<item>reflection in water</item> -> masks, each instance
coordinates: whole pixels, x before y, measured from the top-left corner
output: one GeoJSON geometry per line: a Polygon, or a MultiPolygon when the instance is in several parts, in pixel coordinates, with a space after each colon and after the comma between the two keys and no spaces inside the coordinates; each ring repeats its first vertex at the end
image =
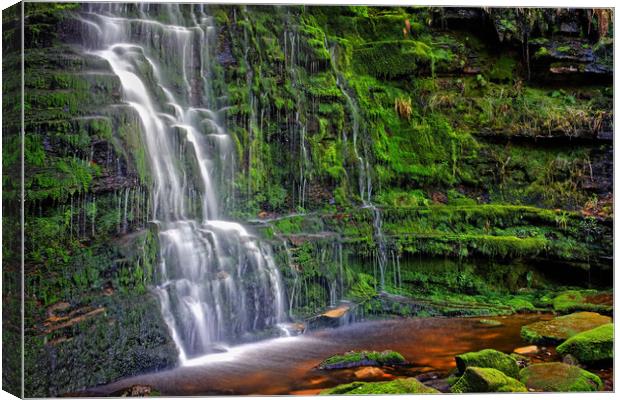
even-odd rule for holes
{"type": "Polygon", "coordinates": [[[492,327],[479,323],[480,318],[419,318],[365,322],[311,333],[303,336],[276,339],[235,347],[226,353],[212,354],[193,361],[192,365],[178,368],[173,370],[130,378],[89,391],[88,395],[104,395],[134,384],[145,384],[153,386],[165,395],[254,394],[311,394],[335,385],[356,380],[353,370],[319,371],[312,369],[321,361],[331,355],[351,350],[380,350],[390,349],[400,352],[412,364],[406,367],[387,369],[387,373],[396,376],[414,376],[423,372],[436,371],[446,373],[455,366],[454,356],[461,353],[488,348],[509,352],[515,348],[526,344],[520,337],[520,326],[542,319],[550,319],[551,315],[529,314],[493,318],[502,322],[502,326],[492,327]]]}

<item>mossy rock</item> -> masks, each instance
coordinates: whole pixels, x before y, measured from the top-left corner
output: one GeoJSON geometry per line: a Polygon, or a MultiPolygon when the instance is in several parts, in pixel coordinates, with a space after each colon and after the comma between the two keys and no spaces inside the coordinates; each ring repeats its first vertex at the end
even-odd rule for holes
{"type": "Polygon", "coordinates": [[[459,355],[455,357],[458,371],[462,374],[470,367],[492,368],[500,371],[510,377],[518,378],[519,374],[519,369],[515,359],[506,354],[493,349],[486,349],[476,352],[471,352],[459,355]]]}
{"type": "Polygon", "coordinates": [[[520,382],[516,379],[507,376],[502,372],[493,368],[468,367],[460,378],[450,390],[454,393],[470,393],[493,392],[527,392],[527,388],[520,382]]]}
{"type": "Polygon", "coordinates": [[[528,389],[532,389],[536,391],[555,392],[581,392],[602,390],[605,386],[599,377],[581,368],[560,362],[553,362],[551,363],[541,363],[532,365],[521,370],[520,377],[520,381],[525,384],[528,389]]]}
{"type": "Polygon", "coordinates": [[[481,324],[490,327],[498,327],[504,325],[499,321],[491,319],[480,319],[479,322],[481,324]]]}
{"type": "Polygon", "coordinates": [[[412,394],[439,393],[439,391],[423,384],[414,378],[408,378],[404,379],[397,379],[392,381],[382,382],[354,382],[337,386],[333,388],[322,391],[320,395],[339,395],[343,394],[350,395],[377,394],[412,394]]]}
{"type": "Polygon", "coordinates": [[[608,293],[602,293],[595,290],[586,290],[582,291],[574,290],[570,290],[560,294],[553,299],[553,310],[559,313],[564,314],[580,311],[589,311],[596,312],[607,315],[611,315],[613,308],[613,296],[608,293]]]}
{"type": "Polygon", "coordinates": [[[526,341],[541,344],[557,344],[579,333],[584,332],[605,324],[611,323],[611,318],[592,312],[580,312],[554,318],[548,321],[541,321],[521,327],[521,335],[526,341]]]}
{"type": "Polygon", "coordinates": [[[613,360],[613,336],[614,338],[613,324],[609,323],[573,336],[561,344],[557,348],[557,352],[562,355],[571,355],[575,357],[582,363],[592,363],[609,361],[613,360]]]}
{"type": "Polygon", "coordinates": [[[406,363],[405,359],[400,353],[389,350],[381,352],[371,351],[364,351],[358,352],[352,351],[342,354],[333,355],[319,364],[318,369],[322,369],[326,370],[335,369],[352,368],[362,366],[375,366],[398,365],[406,363]]]}

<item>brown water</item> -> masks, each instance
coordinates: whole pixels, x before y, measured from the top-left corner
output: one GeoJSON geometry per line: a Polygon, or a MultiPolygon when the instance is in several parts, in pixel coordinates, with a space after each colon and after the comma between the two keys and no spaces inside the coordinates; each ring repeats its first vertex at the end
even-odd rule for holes
{"type": "Polygon", "coordinates": [[[386,374],[375,379],[388,379],[392,376],[415,376],[421,373],[433,371],[445,376],[455,365],[454,356],[465,352],[491,348],[506,352],[527,344],[520,337],[521,326],[540,320],[552,318],[547,314],[519,314],[492,318],[501,322],[502,326],[490,326],[479,323],[481,318],[418,318],[364,322],[310,333],[296,337],[277,339],[236,347],[225,353],[206,356],[195,365],[176,368],[172,370],[129,378],[104,386],[91,389],[85,395],[100,396],[137,384],[151,385],[165,395],[265,394],[313,394],[322,389],[357,380],[354,374],[355,370],[319,371],[313,368],[330,355],[353,350],[394,350],[399,352],[412,364],[405,367],[384,370],[386,374]]]}

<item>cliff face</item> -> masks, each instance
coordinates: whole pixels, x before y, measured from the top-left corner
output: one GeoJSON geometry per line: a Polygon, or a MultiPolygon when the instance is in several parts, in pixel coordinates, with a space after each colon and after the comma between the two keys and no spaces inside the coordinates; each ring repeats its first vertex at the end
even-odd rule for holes
{"type": "MultiPolygon", "coordinates": [[[[229,216],[252,226],[275,248],[284,279],[292,319],[310,317],[343,298],[358,302],[362,313],[418,315],[506,312],[531,308],[547,293],[563,285],[605,285],[611,275],[612,237],[612,61],[613,31],[610,10],[540,10],[428,8],[208,6],[217,30],[216,61],[209,80],[226,110],[226,126],[236,146],[235,180],[218,173],[219,201],[229,216]]],[[[157,234],[148,224],[151,181],[138,117],[122,104],[120,83],[106,62],[84,52],[83,6],[26,3],[25,27],[25,261],[26,395],[33,396],[57,395],[138,373],[175,365],[177,353],[150,289],[156,278],[158,251],[157,234]]],[[[3,118],[4,210],[17,210],[19,189],[19,55],[19,20],[7,12],[3,20],[5,49],[3,118]]],[[[4,240],[5,269],[20,265],[16,245],[4,240]]],[[[19,235],[19,212],[5,212],[4,229],[19,235]]],[[[18,282],[5,286],[5,298],[16,299],[18,282]]],[[[180,6],[179,13],[190,14],[192,6],[180,6]]],[[[135,15],[137,9],[129,4],[125,13],[135,15]]]]}

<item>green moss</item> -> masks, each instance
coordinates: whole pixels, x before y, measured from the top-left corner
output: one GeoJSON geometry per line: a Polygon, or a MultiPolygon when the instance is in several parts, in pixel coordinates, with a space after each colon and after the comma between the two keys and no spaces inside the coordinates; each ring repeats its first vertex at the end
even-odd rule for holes
{"type": "Polygon", "coordinates": [[[415,394],[440,393],[437,390],[426,386],[414,378],[409,378],[405,379],[398,379],[387,382],[356,382],[340,385],[334,388],[325,390],[320,393],[322,395],[353,395],[376,394],[415,394]]]}
{"type": "Polygon", "coordinates": [[[604,386],[599,377],[581,368],[563,363],[555,362],[551,363],[540,363],[524,368],[520,373],[520,381],[526,385],[529,389],[533,389],[538,391],[555,392],[586,392],[602,390],[604,386]]]}
{"type": "Polygon", "coordinates": [[[580,362],[585,363],[607,362],[613,360],[613,341],[614,333],[613,324],[609,323],[590,330],[579,333],[571,337],[557,347],[557,352],[562,355],[569,354],[577,358],[580,362]]]}
{"type": "Polygon", "coordinates": [[[465,372],[468,367],[473,367],[492,368],[500,371],[510,377],[518,378],[519,370],[518,366],[515,360],[508,355],[493,349],[484,349],[484,350],[462,354],[455,357],[458,370],[461,374],[465,372]]]}
{"type": "Polygon", "coordinates": [[[577,334],[611,322],[611,318],[592,312],[580,312],[558,317],[548,321],[541,321],[521,327],[521,336],[527,341],[534,343],[550,343],[552,344],[561,342],[577,334]]]}
{"type": "Polygon", "coordinates": [[[519,381],[506,375],[497,369],[490,368],[468,367],[460,378],[451,388],[452,393],[471,393],[494,392],[527,392],[527,388],[519,381]]]}
{"type": "Polygon", "coordinates": [[[321,362],[318,368],[321,369],[328,369],[349,368],[359,366],[371,365],[376,366],[385,366],[402,364],[406,362],[405,358],[397,352],[388,350],[382,352],[368,351],[357,352],[353,351],[342,354],[334,355],[321,362]]]}
{"type": "MultiPolygon", "coordinates": [[[[612,313],[613,307],[610,303],[612,300],[611,296],[606,296],[610,299],[604,303],[594,303],[587,300],[594,298],[600,293],[595,290],[584,290],[580,291],[576,290],[570,290],[560,294],[553,299],[553,310],[562,314],[572,313],[578,311],[589,311],[601,313],[608,315],[612,313]]],[[[599,295],[605,296],[605,293],[599,295]]]]}

